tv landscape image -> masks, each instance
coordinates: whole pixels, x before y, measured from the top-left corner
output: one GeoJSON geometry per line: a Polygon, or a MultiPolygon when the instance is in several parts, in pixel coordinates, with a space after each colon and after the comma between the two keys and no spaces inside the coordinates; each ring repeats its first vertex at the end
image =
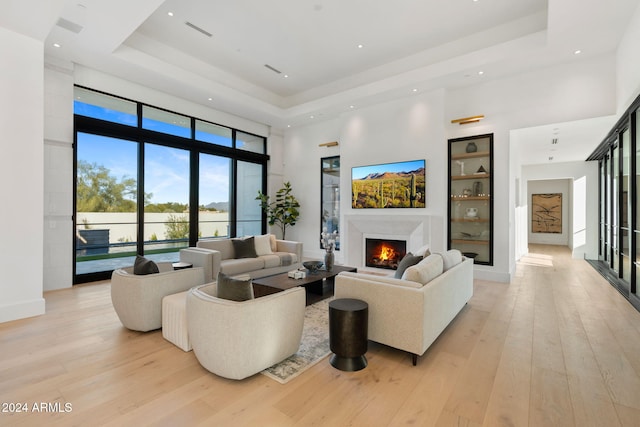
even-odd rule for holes
{"type": "Polygon", "coordinates": [[[356,209],[371,208],[424,208],[426,199],[425,186],[425,160],[410,161],[357,167],[352,167],[352,208],[356,209]]]}

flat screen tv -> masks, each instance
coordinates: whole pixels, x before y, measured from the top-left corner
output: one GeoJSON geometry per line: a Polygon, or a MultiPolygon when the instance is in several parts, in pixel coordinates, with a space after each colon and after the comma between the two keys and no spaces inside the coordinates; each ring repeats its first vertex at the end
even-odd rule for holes
{"type": "Polygon", "coordinates": [[[364,166],[352,167],[352,208],[356,209],[371,208],[424,208],[426,199],[425,186],[425,160],[410,161],[364,166]]]}

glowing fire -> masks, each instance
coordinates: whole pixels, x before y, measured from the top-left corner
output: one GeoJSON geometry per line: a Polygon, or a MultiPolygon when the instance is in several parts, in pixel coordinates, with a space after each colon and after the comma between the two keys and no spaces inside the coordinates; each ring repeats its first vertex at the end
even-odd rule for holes
{"type": "Polygon", "coordinates": [[[385,245],[381,245],[380,252],[378,256],[378,260],[385,261],[396,258],[396,253],[394,249],[391,247],[385,245]]]}

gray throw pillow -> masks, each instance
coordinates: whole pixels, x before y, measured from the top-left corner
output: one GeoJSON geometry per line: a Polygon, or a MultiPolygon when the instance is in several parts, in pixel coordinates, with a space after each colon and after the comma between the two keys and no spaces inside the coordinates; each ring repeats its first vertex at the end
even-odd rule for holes
{"type": "Polygon", "coordinates": [[[235,254],[235,259],[246,258],[256,258],[257,254],[255,249],[254,236],[244,239],[232,239],[232,243],[234,248],[235,254]]]}
{"type": "Polygon", "coordinates": [[[159,273],[159,269],[156,263],[149,259],[147,259],[137,254],[134,264],[133,271],[135,275],[146,275],[150,274],[159,273]]]}
{"type": "Polygon", "coordinates": [[[416,264],[420,262],[423,258],[422,256],[414,255],[409,251],[403,258],[398,265],[397,269],[394,275],[394,278],[401,279],[404,273],[407,268],[416,264]]]}
{"type": "Polygon", "coordinates": [[[218,274],[217,289],[217,297],[220,298],[235,301],[244,301],[254,299],[252,283],[252,279],[244,280],[234,279],[221,272],[218,274]]]}

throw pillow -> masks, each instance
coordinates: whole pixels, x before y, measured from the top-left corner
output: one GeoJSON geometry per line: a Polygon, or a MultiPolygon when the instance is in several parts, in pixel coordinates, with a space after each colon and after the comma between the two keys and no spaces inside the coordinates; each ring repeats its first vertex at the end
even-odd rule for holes
{"type": "Polygon", "coordinates": [[[398,265],[397,269],[393,277],[400,279],[404,273],[407,268],[420,262],[423,258],[422,256],[418,256],[414,255],[409,251],[402,259],[398,265]]]}
{"type": "Polygon", "coordinates": [[[270,234],[271,249],[273,253],[277,252],[278,247],[277,246],[277,240],[275,235],[274,234],[270,234]]]}
{"type": "Polygon", "coordinates": [[[265,235],[255,236],[254,240],[255,244],[255,249],[257,256],[268,255],[273,254],[271,246],[271,239],[269,234],[265,235]]]}
{"type": "Polygon", "coordinates": [[[232,239],[232,243],[234,248],[235,254],[235,259],[246,258],[256,258],[257,256],[255,248],[254,238],[253,236],[245,239],[232,239]]]}
{"type": "Polygon", "coordinates": [[[149,259],[143,257],[137,254],[134,264],[133,271],[135,275],[146,275],[150,274],[159,273],[159,269],[156,263],[149,259]]]}
{"type": "Polygon", "coordinates": [[[430,250],[429,249],[429,245],[425,245],[418,249],[419,250],[414,251],[414,255],[420,256],[424,258],[425,258],[431,254],[430,250]]]}
{"type": "Polygon", "coordinates": [[[243,301],[250,300],[254,298],[252,283],[251,279],[245,280],[230,277],[221,272],[218,274],[217,289],[217,297],[220,298],[235,301],[243,301]]]}
{"type": "Polygon", "coordinates": [[[445,272],[449,269],[462,262],[462,255],[460,251],[456,249],[451,249],[441,254],[443,261],[443,266],[445,272]]]}
{"type": "Polygon", "coordinates": [[[443,260],[441,256],[437,254],[432,254],[425,258],[417,264],[406,269],[405,273],[403,274],[402,279],[417,282],[425,285],[438,276],[443,273],[443,260]]]}

